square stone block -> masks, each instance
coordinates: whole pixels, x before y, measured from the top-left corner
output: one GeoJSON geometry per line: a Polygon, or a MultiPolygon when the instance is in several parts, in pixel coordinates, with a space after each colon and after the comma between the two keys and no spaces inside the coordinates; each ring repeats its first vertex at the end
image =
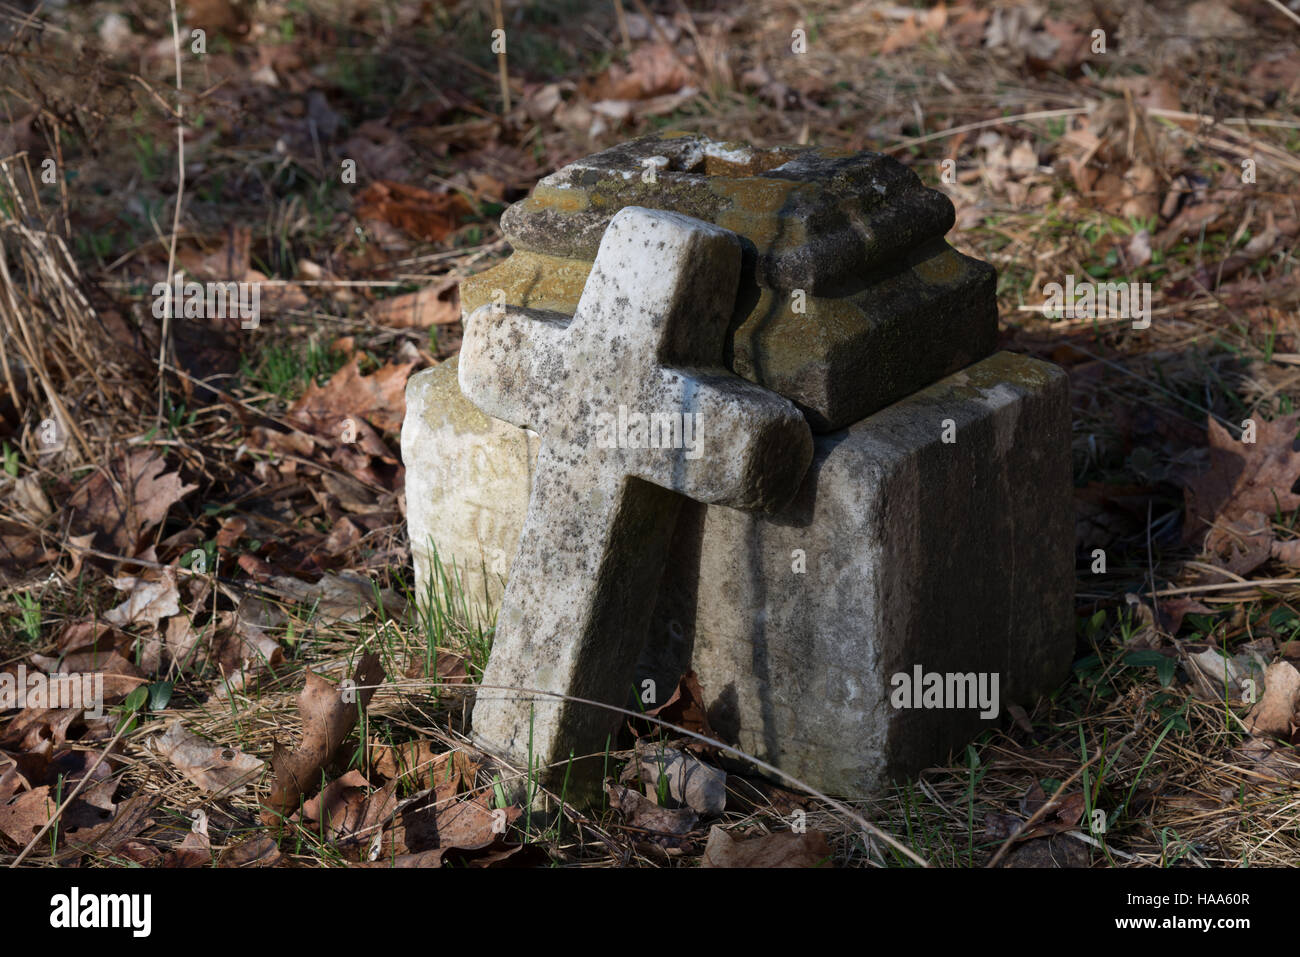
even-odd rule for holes
{"type": "Polygon", "coordinates": [[[442,594],[443,580],[458,583],[470,615],[480,618],[499,606],[525,517],[539,445],[537,434],[486,415],[465,398],[458,385],[456,360],[410,376],[406,392],[407,410],[401,434],[401,450],[406,472],[406,508],[418,601],[427,602],[433,593],[442,594]]]}
{"type": "MultiPolygon", "coordinates": [[[[793,504],[771,516],[684,502],[637,681],[654,680],[662,702],[687,664],[698,674],[715,728],[725,739],[817,788],[845,796],[864,795],[946,756],[998,721],[1006,701],[1029,703],[1064,679],[1073,650],[1073,569],[1070,421],[1066,375],[1052,364],[1001,352],[908,396],[843,430],[815,436],[815,459],[793,504]],[[919,686],[900,708],[900,677],[972,675],[972,685],[948,678],[947,688],[997,687],[996,718],[970,700],[929,708],[919,686]]],[[[421,594],[430,573],[420,542],[433,540],[444,563],[455,563],[494,605],[498,600],[528,504],[535,437],[478,413],[458,391],[453,362],[411,377],[402,446],[408,472],[408,516],[421,594]]]]}

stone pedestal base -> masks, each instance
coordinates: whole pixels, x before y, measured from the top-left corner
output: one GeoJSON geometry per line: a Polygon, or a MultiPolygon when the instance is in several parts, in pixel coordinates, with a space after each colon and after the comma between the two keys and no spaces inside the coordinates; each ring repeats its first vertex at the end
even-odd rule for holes
{"type": "MultiPolygon", "coordinates": [[[[999,720],[1005,702],[1029,702],[1064,679],[1073,648],[1073,569],[1070,424],[1066,376],[1052,365],[1003,352],[970,366],[840,431],[816,436],[815,460],[794,503],[774,516],[684,502],[637,682],[653,680],[661,703],[687,664],[698,674],[716,731],[741,749],[828,793],[861,796],[939,760],[999,720]]],[[[528,503],[536,438],[478,412],[458,391],[454,362],[411,378],[402,443],[407,476],[408,520],[421,596],[430,583],[429,541],[433,542],[444,566],[461,568],[471,602],[499,602],[528,503]]]]}

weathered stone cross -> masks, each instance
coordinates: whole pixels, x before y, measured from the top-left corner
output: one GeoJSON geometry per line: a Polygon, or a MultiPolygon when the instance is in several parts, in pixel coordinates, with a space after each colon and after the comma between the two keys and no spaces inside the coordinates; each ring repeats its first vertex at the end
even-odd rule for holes
{"type": "Polygon", "coordinates": [[[459,367],[460,389],[485,413],[538,432],[542,440],[526,520],[498,619],[493,649],[473,716],[474,738],[481,746],[523,766],[530,756],[552,781],[564,774],[569,756],[602,755],[620,717],[612,712],[546,695],[530,696],[497,689],[529,688],[624,706],[633,685],[635,665],[656,599],[682,494],[702,502],[748,509],[777,510],[795,494],[813,455],[812,437],[806,419],[790,401],[724,370],[724,340],[740,282],[741,246],[735,233],[677,213],[628,206],[611,218],[573,318],[532,309],[480,307],[467,317],[459,367]]]}

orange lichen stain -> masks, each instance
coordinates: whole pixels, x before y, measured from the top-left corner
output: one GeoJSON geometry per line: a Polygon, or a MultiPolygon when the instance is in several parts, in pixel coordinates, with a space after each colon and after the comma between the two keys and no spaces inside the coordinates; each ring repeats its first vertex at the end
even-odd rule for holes
{"type": "Polygon", "coordinates": [[[590,206],[590,196],[586,190],[539,185],[535,187],[533,194],[526,201],[529,209],[542,208],[549,208],[564,212],[581,212],[590,206]]]}
{"type": "Polygon", "coordinates": [[[462,281],[460,291],[463,309],[467,313],[480,306],[497,300],[497,289],[504,295],[504,305],[551,310],[570,314],[574,312],[592,267],[592,262],[519,250],[503,263],[462,281]]]}

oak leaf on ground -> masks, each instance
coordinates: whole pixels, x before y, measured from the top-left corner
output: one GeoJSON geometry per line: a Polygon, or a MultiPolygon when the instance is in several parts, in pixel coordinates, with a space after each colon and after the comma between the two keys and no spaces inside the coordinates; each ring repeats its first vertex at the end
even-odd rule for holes
{"type": "Polygon", "coordinates": [[[1216,521],[1236,522],[1254,511],[1268,517],[1300,509],[1300,449],[1296,448],[1296,435],[1300,414],[1294,414],[1271,421],[1256,419],[1255,443],[1243,442],[1212,418],[1208,426],[1210,468],[1188,481],[1185,490],[1187,513],[1184,528],[1185,539],[1189,542],[1201,539],[1216,521]]]}

